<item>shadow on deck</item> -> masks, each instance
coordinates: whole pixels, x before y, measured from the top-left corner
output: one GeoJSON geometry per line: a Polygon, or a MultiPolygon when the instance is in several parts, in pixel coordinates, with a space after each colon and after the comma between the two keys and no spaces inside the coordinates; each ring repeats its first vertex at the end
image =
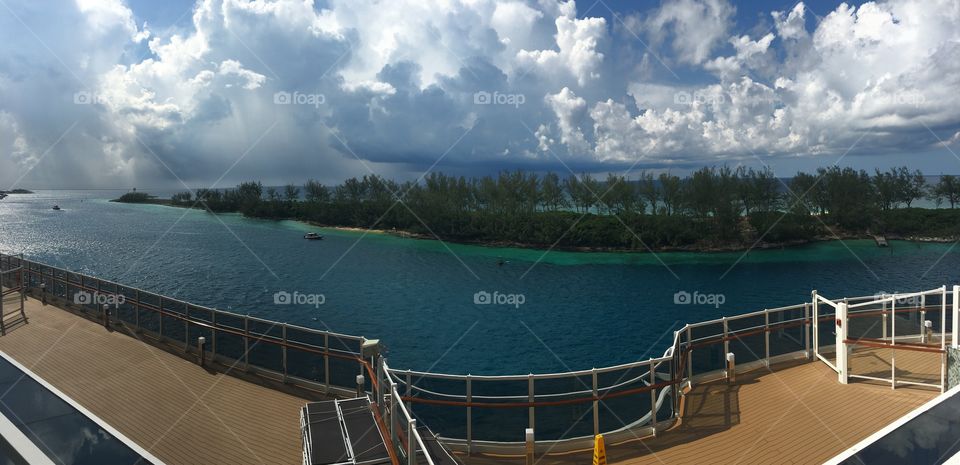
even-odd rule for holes
{"type": "MultiPolygon", "coordinates": [[[[888,387],[861,383],[840,385],[835,372],[819,361],[776,365],[773,371],[762,369],[738,375],[736,384],[719,381],[700,384],[685,395],[681,420],[676,426],[653,437],[638,438],[617,444],[607,444],[607,458],[610,463],[630,464],[715,463],[759,463],[782,464],[822,463],[937,395],[938,391],[911,387],[892,390],[888,387]]],[[[537,465],[571,465],[591,462],[591,450],[562,454],[537,456],[537,465]]],[[[469,465],[523,464],[523,457],[496,457],[484,455],[469,457],[469,465]]]]}

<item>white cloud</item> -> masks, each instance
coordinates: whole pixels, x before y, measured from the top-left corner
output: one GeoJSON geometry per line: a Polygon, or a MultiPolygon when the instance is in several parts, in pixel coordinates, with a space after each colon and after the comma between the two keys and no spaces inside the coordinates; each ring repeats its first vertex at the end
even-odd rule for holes
{"type": "Polygon", "coordinates": [[[0,16],[0,180],[10,183],[27,160],[36,160],[73,122],[78,124],[50,153],[28,180],[97,185],[159,184],[158,177],[176,185],[175,176],[197,184],[218,178],[243,153],[250,151],[225,182],[258,176],[277,183],[313,175],[330,182],[367,172],[355,155],[387,175],[424,169],[445,153],[444,162],[460,167],[558,166],[546,151],[601,170],[604,163],[708,163],[744,157],[842,153],[865,134],[857,150],[868,152],[924,149],[937,143],[926,127],[954,142],[960,129],[960,4],[951,0],[893,0],[838,7],[814,26],[803,3],[786,12],[770,12],[773,24],[770,32],[732,33],[735,8],[723,0],[680,0],[624,17],[626,26],[578,11],[574,1],[495,0],[332,0],[320,7],[309,1],[198,0],[190,27],[151,33],[122,2],[82,0],[54,9],[23,0],[11,6],[43,40],[42,45],[13,17],[0,16]],[[305,105],[273,103],[276,92],[323,96],[323,103],[305,105]],[[477,104],[475,93],[523,96],[521,105],[477,104]],[[95,95],[97,104],[73,104],[77,91],[95,95]],[[684,76],[678,80],[655,56],[684,76]]]}
{"type": "Polygon", "coordinates": [[[690,64],[701,64],[709,58],[717,44],[727,37],[735,9],[726,0],[677,0],[663,3],[647,20],[645,26],[650,34],[660,42],[672,36],[672,49],[678,62],[690,64]]]}
{"type": "Polygon", "coordinates": [[[574,76],[580,86],[585,86],[588,82],[597,80],[600,76],[599,68],[605,55],[597,50],[606,39],[606,22],[604,18],[591,18],[577,19],[575,10],[572,6],[573,2],[564,3],[563,15],[556,17],[556,44],[559,50],[521,50],[517,55],[518,61],[524,65],[536,65],[546,76],[568,72],[574,76]]]}

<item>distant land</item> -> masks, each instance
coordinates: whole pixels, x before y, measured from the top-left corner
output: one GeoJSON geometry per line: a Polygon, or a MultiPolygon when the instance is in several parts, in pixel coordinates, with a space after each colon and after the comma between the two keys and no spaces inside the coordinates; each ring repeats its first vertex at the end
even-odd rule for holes
{"type": "Polygon", "coordinates": [[[873,175],[850,168],[820,168],[815,174],[799,173],[788,181],[777,179],[770,170],[736,169],[707,167],[684,178],[665,174],[642,173],[638,182],[612,173],[605,179],[583,174],[562,178],[550,172],[542,176],[523,172],[504,172],[496,177],[468,178],[432,173],[421,182],[400,183],[374,175],[348,179],[338,186],[326,186],[311,180],[302,186],[266,187],[258,182],[243,182],[234,189],[206,189],[176,194],[166,201],[142,192],[130,192],[115,201],[199,208],[214,212],[237,212],[252,218],[301,221],[316,226],[378,230],[406,237],[483,245],[583,251],[722,251],[785,247],[817,241],[885,236],[891,239],[944,242],[960,239],[960,188],[960,178],[944,175],[933,185],[920,172],[901,167],[873,175]],[[951,206],[947,209],[917,208],[912,204],[920,198],[951,206]]]}
{"type": "Polygon", "coordinates": [[[33,192],[29,190],[23,189],[14,189],[8,191],[0,190],[0,194],[33,194],[33,192]]]}

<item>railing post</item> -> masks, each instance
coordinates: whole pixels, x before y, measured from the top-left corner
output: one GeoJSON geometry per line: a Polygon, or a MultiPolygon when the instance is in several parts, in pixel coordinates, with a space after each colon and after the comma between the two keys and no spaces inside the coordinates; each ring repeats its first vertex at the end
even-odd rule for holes
{"type": "Polygon", "coordinates": [[[600,434],[599,429],[599,404],[598,381],[598,374],[596,368],[592,368],[592,393],[594,399],[592,403],[593,417],[593,424],[594,436],[600,434]]]}
{"type": "Polygon", "coordinates": [[[764,324],[765,346],[765,366],[769,368],[770,364],[770,317],[768,309],[764,309],[764,314],[765,320],[764,324]]]}
{"type": "Polygon", "coordinates": [[[679,335],[681,331],[675,331],[674,339],[676,344],[672,355],[675,362],[671,364],[671,369],[672,393],[671,397],[672,401],[673,418],[677,418],[679,409],[680,387],[680,373],[684,372],[684,367],[681,366],[681,361],[683,360],[682,343],[679,335]]]}
{"type": "Polygon", "coordinates": [[[250,337],[249,328],[249,315],[244,315],[244,352],[243,354],[245,369],[249,371],[249,335],[250,337]]]}
{"type": "MultiPolygon", "coordinates": [[[[889,317],[887,311],[887,302],[883,300],[881,309],[882,315],[882,326],[883,324],[882,333],[882,339],[886,340],[888,337],[889,331],[888,333],[889,317]]],[[[885,298],[885,294],[881,294],[881,299],[885,298]]]]}
{"type": "Polygon", "coordinates": [[[190,339],[189,334],[190,321],[189,310],[189,304],[184,301],[184,329],[185,333],[184,338],[185,346],[185,350],[189,351],[189,343],[190,339]]]}
{"type": "Polygon", "coordinates": [[[282,328],[282,337],[283,341],[282,350],[283,381],[285,383],[287,382],[288,374],[288,357],[287,346],[288,342],[287,335],[287,323],[283,323],[282,328]]]}
{"type": "Polygon", "coordinates": [[[812,359],[812,353],[810,345],[811,341],[810,335],[812,326],[810,310],[810,304],[805,302],[804,307],[804,339],[805,355],[808,360],[812,359]]]}
{"type": "Polygon", "coordinates": [[[217,352],[217,316],[218,312],[215,310],[211,310],[211,323],[212,327],[211,334],[211,359],[215,361],[217,352]]]}
{"type": "Polygon", "coordinates": [[[467,406],[466,409],[466,430],[467,452],[467,457],[471,456],[472,450],[472,378],[469,373],[466,377],[466,385],[465,390],[467,406]]]}
{"type": "Polygon", "coordinates": [[[408,420],[407,439],[407,453],[408,465],[417,465],[416,454],[416,441],[414,435],[416,428],[416,420],[412,418],[408,420]]]}
{"type": "Polygon", "coordinates": [[[688,347],[687,354],[687,363],[685,368],[687,372],[687,376],[688,380],[691,380],[691,385],[693,376],[692,371],[692,367],[693,345],[691,334],[692,334],[691,328],[688,324],[686,327],[686,334],[688,347]]]}
{"type": "Polygon", "coordinates": [[[952,307],[951,311],[952,315],[952,324],[951,345],[953,349],[960,348],[960,285],[954,285],[952,288],[952,307]]]}
{"type": "MultiPolygon", "coordinates": [[[[920,299],[920,308],[921,312],[925,314],[926,307],[925,300],[926,294],[921,294],[920,299]]],[[[921,317],[920,325],[922,329],[924,323],[924,319],[921,317]]]]}
{"type": "Polygon", "coordinates": [[[391,380],[389,381],[390,389],[390,419],[389,417],[390,425],[390,431],[391,439],[393,444],[398,444],[397,425],[397,403],[399,394],[391,380]]]}
{"type": "Polygon", "coordinates": [[[722,317],[723,331],[723,351],[721,356],[723,360],[725,360],[726,354],[730,352],[729,335],[729,326],[727,317],[722,317]]]}
{"type": "Polygon", "coordinates": [[[835,316],[836,320],[836,336],[835,340],[836,348],[836,361],[838,372],[838,379],[841,384],[847,384],[848,380],[848,353],[846,341],[848,326],[847,311],[848,305],[845,301],[838,305],[835,316]]]}
{"type": "Polygon", "coordinates": [[[528,378],[528,400],[531,404],[528,410],[529,422],[529,428],[535,428],[535,408],[533,404],[535,402],[534,379],[534,375],[529,373],[528,378]]]}
{"type": "Polygon", "coordinates": [[[891,302],[892,328],[891,344],[893,348],[891,352],[891,388],[896,390],[896,378],[895,359],[896,355],[895,349],[897,332],[896,331],[896,302],[897,298],[895,293],[891,302]]]}
{"type": "Polygon", "coordinates": [[[378,353],[375,357],[376,389],[376,400],[379,407],[382,411],[384,407],[384,376],[385,372],[383,368],[383,359],[378,353]]]}
{"type": "Polygon", "coordinates": [[[138,333],[141,331],[140,316],[141,309],[140,302],[140,291],[138,287],[135,291],[135,299],[136,301],[134,306],[135,314],[135,326],[138,333]]]}
{"type": "Polygon", "coordinates": [[[324,354],[323,358],[324,362],[324,377],[326,389],[326,392],[329,392],[330,388],[330,375],[329,352],[329,333],[324,332],[324,354]]]}
{"type": "Polygon", "coordinates": [[[941,286],[941,320],[940,324],[941,330],[941,372],[940,383],[941,393],[946,392],[946,373],[948,366],[947,367],[946,342],[946,304],[947,294],[946,285],[941,286]]]}
{"type": "Polygon", "coordinates": [[[650,401],[651,423],[652,434],[656,437],[657,415],[656,400],[657,402],[655,383],[656,385],[656,372],[654,363],[650,363],[648,366],[650,376],[649,380],[651,388],[650,393],[650,401]]]}
{"type": "Polygon", "coordinates": [[[20,293],[20,305],[21,311],[23,311],[26,298],[26,292],[27,284],[26,280],[28,277],[24,270],[22,255],[20,256],[19,265],[20,293]]]}
{"type": "MultiPolygon", "coordinates": [[[[158,320],[158,327],[159,335],[161,342],[164,338],[163,329],[163,303],[164,299],[162,295],[160,295],[158,305],[158,314],[157,312],[158,320]]],[[[82,282],[82,277],[81,280],[82,282]]]]}
{"type": "MultiPolygon", "coordinates": [[[[406,398],[412,398],[412,388],[411,375],[411,371],[408,369],[406,373],[406,398]]],[[[412,402],[408,400],[406,404],[408,414],[412,417],[413,416],[412,407],[412,402]]]]}
{"type": "Polygon", "coordinates": [[[817,291],[813,290],[811,293],[812,297],[812,318],[811,316],[812,328],[811,332],[813,339],[813,343],[812,347],[814,356],[819,356],[819,316],[817,296],[817,291]]]}
{"type": "Polygon", "coordinates": [[[946,304],[947,294],[946,287],[944,284],[941,289],[941,320],[940,324],[941,332],[941,349],[946,349],[946,304]]]}

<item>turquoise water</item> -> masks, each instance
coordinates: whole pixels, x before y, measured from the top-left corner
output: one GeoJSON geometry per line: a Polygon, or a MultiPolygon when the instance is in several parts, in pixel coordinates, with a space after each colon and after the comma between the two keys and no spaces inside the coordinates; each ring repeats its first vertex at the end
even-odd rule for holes
{"type": "Polygon", "coordinates": [[[892,243],[892,248],[880,249],[870,241],[831,242],[781,250],[728,253],[585,253],[479,247],[324,229],[325,241],[304,241],[301,235],[316,228],[290,221],[274,222],[160,206],[109,203],[118,192],[80,191],[45,191],[0,199],[0,251],[25,254],[29,258],[212,307],[307,326],[382,339],[392,367],[474,374],[543,372],[598,367],[661,355],[671,339],[673,330],[687,323],[807,301],[812,289],[837,297],[929,288],[960,282],[960,257],[950,244],[892,243]],[[276,305],[273,296],[278,292],[323,295],[323,305],[276,305]],[[677,291],[722,295],[722,305],[673,303],[677,291]],[[476,292],[499,293],[505,304],[476,305],[476,292]],[[64,211],[50,210],[57,203],[64,211]]]}

